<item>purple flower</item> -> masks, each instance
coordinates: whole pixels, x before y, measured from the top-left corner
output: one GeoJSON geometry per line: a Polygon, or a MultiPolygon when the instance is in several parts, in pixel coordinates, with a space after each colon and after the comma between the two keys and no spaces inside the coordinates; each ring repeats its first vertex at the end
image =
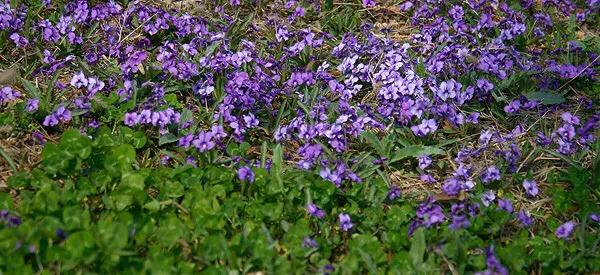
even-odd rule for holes
{"type": "Polygon", "coordinates": [[[437,182],[436,181],[436,179],[430,174],[421,174],[420,176],[420,180],[426,183],[430,183],[429,184],[437,182]]]}
{"type": "Polygon", "coordinates": [[[535,180],[529,179],[527,179],[523,181],[523,187],[525,188],[526,192],[529,197],[535,197],[538,193],[539,192],[537,184],[535,180]]]}
{"type": "Polygon", "coordinates": [[[578,117],[574,116],[569,112],[565,112],[561,114],[561,117],[564,122],[568,124],[574,125],[578,125],[580,124],[580,120],[578,117]]]}
{"type": "Polygon", "coordinates": [[[553,141],[542,132],[538,132],[536,141],[539,145],[546,146],[550,145],[552,142],[553,141]]]}
{"type": "Polygon", "coordinates": [[[104,82],[92,77],[91,77],[86,81],[88,81],[87,90],[89,91],[90,95],[94,95],[97,92],[101,90],[105,87],[105,83],[104,82]]]}
{"type": "Polygon", "coordinates": [[[55,112],[54,115],[55,113],[56,118],[62,122],[66,122],[71,120],[71,111],[67,109],[63,106],[59,106],[55,112]]]}
{"type": "Polygon", "coordinates": [[[592,213],[589,215],[589,219],[597,223],[600,223],[600,215],[599,215],[596,213],[592,213]]]}
{"type": "Polygon", "coordinates": [[[84,74],[83,72],[79,72],[79,73],[73,75],[73,77],[71,81],[70,82],[71,86],[78,88],[87,87],[88,85],[88,79],[84,74]]]}
{"type": "Polygon", "coordinates": [[[393,185],[388,192],[387,197],[390,200],[394,200],[399,197],[400,197],[401,193],[401,189],[398,187],[394,185],[393,185]]]}
{"type": "Polygon", "coordinates": [[[26,104],[26,108],[25,108],[27,112],[32,112],[36,111],[39,107],[39,99],[33,98],[35,99],[29,99],[26,104]]]}
{"type": "Polygon", "coordinates": [[[429,156],[425,155],[424,155],[417,157],[418,163],[418,167],[423,170],[430,166],[432,164],[432,160],[429,156]]]}
{"type": "Polygon", "coordinates": [[[490,166],[482,173],[481,178],[482,182],[486,184],[495,181],[500,180],[501,178],[500,172],[496,166],[490,166]]]}
{"type": "Polygon", "coordinates": [[[561,225],[556,229],[555,234],[558,238],[565,239],[569,237],[573,231],[576,225],[577,224],[573,221],[569,221],[561,225]]]}
{"type": "Polygon", "coordinates": [[[33,132],[32,133],[32,138],[37,142],[42,145],[45,144],[46,141],[44,137],[40,132],[35,131],[33,132]]]}
{"type": "Polygon", "coordinates": [[[504,107],[504,111],[507,113],[511,114],[516,112],[519,111],[519,110],[521,106],[521,102],[518,100],[514,100],[509,103],[509,104],[504,107]]]}
{"type": "Polygon", "coordinates": [[[564,124],[562,127],[558,128],[556,132],[565,142],[570,141],[575,137],[576,133],[574,126],[570,124],[564,124]]]}
{"type": "Polygon", "coordinates": [[[213,125],[211,128],[211,132],[215,140],[220,140],[226,137],[227,135],[224,131],[224,130],[223,126],[219,125],[213,125]]]}
{"type": "Polygon", "coordinates": [[[186,156],[185,163],[190,165],[194,167],[197,167],[197,163],[193,156],[188,156],[187,158],[186,156]]]}
{"type": "Polygon", "coordinates": [[[332,172],[330,168],[326,167],[324,167],[319,173],[322,178],[330,181],[336,185],[336,187],[340,187],[343,179],[339,173],[335,170],[333,171],[332,172]]]}
{"type": "Polygon", "coordinates": [[[194,139],[194,135],[191,133],[179,139],[178,146],[186,148],[189,148],[191,145],[194,139]]]}
{"type": "Polygon", "coordinates": [[[25,37],[21,36],[17,33],[14,33],[9,36],[9,38],[19,47],[24,48],[28,46],[29,44],[29,42],[25,37]]]}
{"type": "Polygon", "coordinates": [[[138,114],[134,112],[130,113],[126,113],[124,116],[124,124],[131,127],[134,126],[139,123],[139,121],[138,114]]]}
{"type": "Polygon", "coordinates": [[[483,272],[478,272],[474,274],[479,275],[493,275],[491,274],[497,275],[495,274],[502,275],[507,275],[509,274],[508,270],[504,267],[494,254],[494,247],[492,246],[487,249],[486,250],[486,260],[487,268],[488,269],[483,272]]]}
{"type": "Polygon", "coordinates": [[[292,16],[293,16],[293,18],[299,17],[303,17],[305,14],[305,9],[303,7],[299,6],[295,8],[295,10],[292,16]]]}
{"type": "Polygon", "coordinates": [[[67,239],[68,235],[63,229],[59,228],[57,230],[56,228],[55,234],[60,240],[64,240],[67,239]]]}
{"type": "Polygon", "coordinates": [[[349,215],[344,213],[340,213],[339,216],[339,222],[341,230],[346,232],[350,230],[354,225],[352,224],[351,219],[349,215]]]}
{"type": "Polygon", "coordinates": [[[512,213],[514,209],[513,210],[513,205],[511,201],[508,199],[499,199],[498,202],[498,207],[503,210],[509,213],[512,213]]]}
{"type": "Polygon", "coordinates": [[[424,119],[426,120],[422,120],[421,124],[417,125],[411,127],[411,129],[416,136],[423,137],[427,135],[436,131],[437,129],[437,124],[435,120],[433,119],[424,119]]]}
{"type": "Polygon", "coordinates": [[[257,126],[258,126],[259,122],[252,113],[248,115],[244,115],[243,118],[245,123],[248,128],[253,128],[257,126]]]}
{"type": "Polygon", "coordinates": [[[375,0],[362,0],[362,4],[364,8],[368,8],[375,7],[376,5],[376,4],[375,0]]]}
{"type": "Polygon", "coordinates": [[[42,124],[43,124],[43,126],[51,127],[57,125],[59,122],[58,118],[56,117],[54,113],[50,113],[52,114],[47,115],[44,120],[42,124]]]}
{"type": "Polygon", "coordinates": [[[212,132],[204,132],[204,131],[199,133],[197,137],[192,143],[196,148],[199,152],[204,152],[210,150],[214,148],[215,144],[212,139],[213,135],[212,136],[212,132]]]}
{"type": "Polygon", "coordinates": [[[522,210],[518,212],[517,216],[519,220],[524,227],[530,227],[533,223],[533,219],[523,210],[522,210]]]}
{"type": "Polygon", "coordinates": [[[483,205],[487,207],[496,199],[494,191],[490,190],[488,190],[482,194],[481,200],[483,205]]]}
{"type": "MultiPolygon", "coordinates": [[[[438,224],[442,223],[446,218],[440,205],[436,203],[434,198],[431,196],[418,206],[416,213],[416,221],[418,225],[422,225],[428,228],[438,224]]],[[[413,234],[409,232],[409,235],[413,234]]]]}
{"type": "Polygon", "coordinates": [[[17,91],[8,86],[1,88],[0,91],[0,104],[9,102],[15,100],[21,96],[21,94],[17,91]]]}
{"type": "Polygon", "coordinates": [[[250,183],[253,183],[255,178],[255,175],[253,171],[250,167],[246,166],[242,166],[244,167],[239,168],[237,172],[238,178],[241,181],[246,181],[250,183]]]}
{"type": "Polygon", "coordinates": [[[441,82],[440,86],[436,89],[436,94],[442,101],[446,101],[448,99],[452,99],[456,97],[459,93],[462,87],[462,85],[454,80],[452,79],[450,80],[441,82]]]}
{"type": "Polygon", "coordinates": [[[312,216],[321,219],[325,216],[325,212],[316,205],[312,203],[311,203],[306,206],[307,212],[312,216]]]}
{"type": "Polygon", "coordinates": [[[318,243],[313,239],[309,237],[305,237],[303,241],[303,246],[307,248],[318,248],[318,243]]]}

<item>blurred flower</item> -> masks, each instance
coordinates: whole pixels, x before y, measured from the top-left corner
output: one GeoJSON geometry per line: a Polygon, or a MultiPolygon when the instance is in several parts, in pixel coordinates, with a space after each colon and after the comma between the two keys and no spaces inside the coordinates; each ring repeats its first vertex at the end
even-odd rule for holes
{"type": "Polygon", "coordinates": [[[339,216],[339,221],[341,230],[346,232],[350,230],[354,225],[352,224],[351,219],[349,215],[344,213],[340,213],[339,216]]]}
{"type": "Polygon", "coordinates": [[[253,170],[250,167],[246,166],[242,166],[244,167],[239,168],[237,172],[238,177],[240,181],[246,181],[253,184],[255,177],[253,170]]]}
{"type": "Polygon", "coordinates": [[[321,219],[325,216],[325,212],[322,210],[316,205],[312,203],[311,203],[306,206],[307,212],[312,216],[321,219]]]}
{"type": "Polygon", "coordinates": [[[481,178],[482,182],[487,184],[488,183],[495,181],[502,179],[501,178],[500,172],[496,166],[490,166],[481,174],[481,178]]]}
{"type": "Polygon", "coordinates": [[[517,216],[519,220],[524,227],[530,227],[533,223],[533,219],[524,211],[526,210],[523,210],[519,211],[517,216]]]}
{"type": "Polygon", "coordinates": [[[512,202],[508,199],[499,199],[498,202],[498,207],[503,210],[509,213],[512,213],[513,211],[513,206],[512,202]]]}
{"type": "Polygon", "coordinates": [[[375,0],[362,0],[362,4],[364,8],[370,8],[376,6],[376,4],[375,0]]]}
{"type": "Polygon", "coordinates": [[[526,192],[529,197],[533,197],[537,196],[538,192],[539,192],[537,184],[535,180],[529,179],[525,179],[523,182],[523,187],[525,188],[526,192]]]}
{"type": "Polygon", "coordinates": [[[573,221],[569,221],[561,225],[556,229],[555,234],[558,238],[563,239],[565,239],[569,237],[572,233],[576,225],[577,224],[573,221]]]}
{"type": "Polygon", "coordinates": [[[313,239],[309,237],[305,237],[303,241],[303,246],[307,248],[318,248],[318,243],[313,239]]]}
{"type": "Polygon", "coordinates": [[[25,108],[27,112],[32,112],[36,111],[39,107],[39,99],[35,98],[33,99],[29,99],[26,104],[26,106],[25,108]]]}
{"type": "Polygon", "coordinates": [[[388,192],[387,198],[390,200],[394,200],[399,197],[400,197],[401,193],[401,189],[398,187],[394,185],[392,186],[391,186],[388,192]]]}

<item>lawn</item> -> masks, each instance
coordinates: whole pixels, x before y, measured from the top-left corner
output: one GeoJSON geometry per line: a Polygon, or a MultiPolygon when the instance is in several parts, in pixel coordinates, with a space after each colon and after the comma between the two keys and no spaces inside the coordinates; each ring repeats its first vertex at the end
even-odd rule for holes
{"type": "Polygon", "coordinates": [[[6,0],[0,3],[0,274],[362,274],[592,274],[600,270],[600,1],[594,0],[334,0],[74,1],[54,0],[6,0]]]}

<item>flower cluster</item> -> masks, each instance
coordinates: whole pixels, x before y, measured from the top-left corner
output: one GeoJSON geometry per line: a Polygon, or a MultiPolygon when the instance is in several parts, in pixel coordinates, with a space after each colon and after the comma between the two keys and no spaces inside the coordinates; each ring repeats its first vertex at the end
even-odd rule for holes
{"type": "Polygon", "coordinates": [[[15,100],[21,97],[21,93],[8,86],[6,86],[0,89],[0,104],[2,104],[10,102],[15,100]]]}

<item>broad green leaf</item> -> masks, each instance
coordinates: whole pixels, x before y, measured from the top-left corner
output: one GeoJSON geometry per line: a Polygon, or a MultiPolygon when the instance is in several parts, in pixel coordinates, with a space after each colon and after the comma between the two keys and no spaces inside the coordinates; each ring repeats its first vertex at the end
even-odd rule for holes
{"type": "Polygon", "coordinates": [[[548,92],[543,92],[539,91],[541,92],[532,92],[524,94],[529,100],[533,100],[538,101],[545,105],[554,105],[559,104],[565,102],[565,98],[561,95],[556,93],[548,92]]]}
{"type": "Polygon", "coordinates": [[[425,234],[423,228],[418,228],[414,233],[411,240],[411,245],[409,253],[412,261],[413,266],[418,269],[423,262],[423,259],[425,252],[426,245],[425,240],[425,234]]]}
{"type": "Polygon", "coordinates": [[[390,161],[391,163],[410,157],[417,157],[423,155],[439,155],[445,153],[442,149],[433,146],[415,145],[405,147],[395,152],[393,156],[390,161]]]}
{"type": "Polygon", "coordinates": [[[41,98],[41,92],[39,88],[35,86],[32,82],[25,79],[21,78],[21,83],[24,89],[28,92],[31,97],[37,98],[41,98]]]}
{"type": "Polygon", "coordinates": [[[159,138],[159,144],[160,146],[166,144],[172,143],[178,141],[179,139],[178,137],[170,133],[163,135],[159,138]]]}

